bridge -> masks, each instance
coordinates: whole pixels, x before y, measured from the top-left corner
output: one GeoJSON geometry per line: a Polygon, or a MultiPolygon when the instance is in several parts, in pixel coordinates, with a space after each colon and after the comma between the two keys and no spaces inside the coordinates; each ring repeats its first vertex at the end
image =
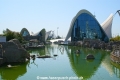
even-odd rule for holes
{"type": "MultiPolygon", "coordinates": [[[[58,41],[56,42],[60,41],[58,40],[65,41],[65,38],[61,39],[53,39],[49,41],[52,42],[52,43],[58,41]]],[[[71,41],[71,38],[69,38],[68,41],[71,41]]]]}
{"type": "Polygon", "coordinates": [[[49,41],[52,42],[52,43],[57,41],[58,43],[59,40],[64,41],[66,40],[64,39],[53,39],[49,41]]]}

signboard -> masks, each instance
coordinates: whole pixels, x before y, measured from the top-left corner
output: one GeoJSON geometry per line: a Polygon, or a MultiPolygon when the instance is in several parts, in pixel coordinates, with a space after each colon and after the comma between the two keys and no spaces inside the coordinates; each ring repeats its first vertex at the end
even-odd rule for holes
{"type": "Polygon", "coordinates": [[[6,36],[0,36],[0,42],[6,42],[6,36]]]}

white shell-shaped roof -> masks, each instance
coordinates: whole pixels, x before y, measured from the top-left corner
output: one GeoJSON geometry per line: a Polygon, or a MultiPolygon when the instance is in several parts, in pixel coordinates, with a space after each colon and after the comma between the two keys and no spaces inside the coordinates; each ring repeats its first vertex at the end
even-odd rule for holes
{"type": "Polygon", "coordinates": [[[114,14],[110,14],[110,15],[101,25],[105,33],[107,34],[108,38],[112,38],[112,32],[111,31],[112,27],[113,15],[114,14]]]}

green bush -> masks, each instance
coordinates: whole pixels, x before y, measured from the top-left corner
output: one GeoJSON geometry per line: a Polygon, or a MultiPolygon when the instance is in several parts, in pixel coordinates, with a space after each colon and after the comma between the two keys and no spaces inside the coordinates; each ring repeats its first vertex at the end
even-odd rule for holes
{"type": "Polygon", "coordinates": [[[119,35],[115,37],[110,39],[110,41],[120,41],[120,36],[119,35]]]}
{"type": "Polygon", "coordinates": [[[3,31],[3,35],[6,36],[6,40],[8,41],[12,39],[18,39],[20,42],[21,44],[24,40],[22,36],[19,32],[14,32],[8,29],[4,30],[3,31]]]}

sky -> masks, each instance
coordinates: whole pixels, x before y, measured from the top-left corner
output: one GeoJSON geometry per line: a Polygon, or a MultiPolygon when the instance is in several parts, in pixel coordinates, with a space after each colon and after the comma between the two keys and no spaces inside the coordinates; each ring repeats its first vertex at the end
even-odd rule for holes
{"type": "MultiPolygon", "coordinates": [[[[120,0],[0,0],[0,34],[2,34],[4,29],[5,31],[7,27],[9,30],[20,32],[22,28],[27,28],[27,29],[31,34],[31,32],[36,33],[44,28],[48,31],[52,30],[57,36],[57,34],[62,37],[66,37],[68,31],[72,20],[73,18],[80,10],[85,9],[92,13],[92,14],[96,16],[96,18],[101,25],[103,21],[104,22],[111,13],[115,14],[116,10],[120,10],[120,0]]],[[[112,30],[112,35],[114,36],[119,34],[120,36],[120,17],[117,13],[114,17],[113,19],[112,30]]]]}

